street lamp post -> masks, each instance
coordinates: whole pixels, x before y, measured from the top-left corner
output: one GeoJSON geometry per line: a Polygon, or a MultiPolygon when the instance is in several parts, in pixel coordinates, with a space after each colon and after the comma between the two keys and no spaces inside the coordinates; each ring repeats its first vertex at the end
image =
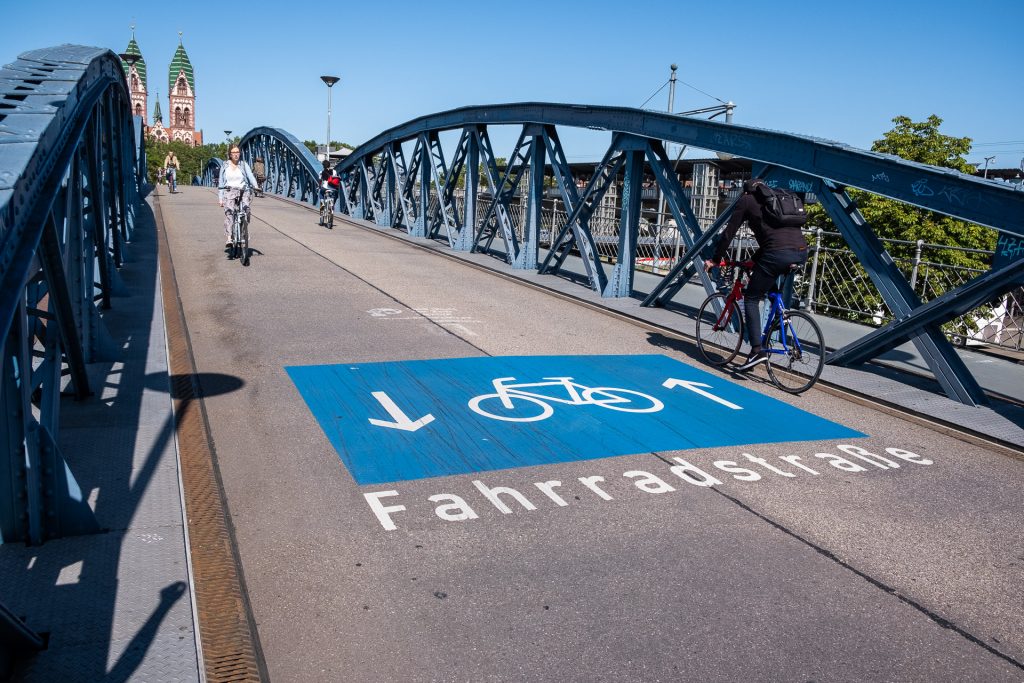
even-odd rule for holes
{"type": "Polygon", "coordinates": [[[341,79],[335,76],[325,75],[320,78],[328,86],[327,128],[326,151],[326,159],[330,162],[330,142],[331,134],[330,130],[331,126],[331,93],[333,85],[341,79]]]}
{"type": "Polygon", "coordinates": [[[987,179],[988,166],[993,159],[994,161],[995,156],[989,156],[984,158],[985,163],[983,175],[983,178],[987,179]]]}
{"type": "MultiPolygon", "coordinates": [[[[119,56],[124,63],[128,66],[129,74],[134,66],[140,59],[138,55],[127,53],[120,53],[119,56]]],[[[129,91],[130,95],[133,93],[131,80],[128,80],[129,91]]],[[[135,108],[132,104],[132,115],[134,116],[135,112],[135,108]]]]}

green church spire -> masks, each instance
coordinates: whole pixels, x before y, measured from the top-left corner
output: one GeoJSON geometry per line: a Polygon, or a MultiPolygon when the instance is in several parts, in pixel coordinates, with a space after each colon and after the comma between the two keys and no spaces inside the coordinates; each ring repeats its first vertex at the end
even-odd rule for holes
{"type": "Polygon", "coordinates": [[[193,68],[186,52],[181,42],[181,32],[179,32],[179,45],[171,62],[168,76],[169,92],[173,94],[177,77],[179,72],[183,71],[186,79],[195,96],[195,86],[193,68]]]}
{"type": "MultiPolygon", "coordinates": [[[[139,59],[135,63],[135,67],[138,73],[144,87],[148,90],[146,71],[146,64],[135,38],[135,26],[131,25],[132,37],[124,53],[135,56],[139,59]]],[[[123,67],[127,78],[129,71],[128,64],[123,62],[123,67]]]]}

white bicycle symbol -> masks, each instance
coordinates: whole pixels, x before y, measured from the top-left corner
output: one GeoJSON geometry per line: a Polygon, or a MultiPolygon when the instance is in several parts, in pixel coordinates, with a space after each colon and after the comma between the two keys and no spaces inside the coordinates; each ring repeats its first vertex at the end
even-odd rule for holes
{"type": "Polygon", "coordinates": [[[545,377],[543,382],[512,384],[516,377],[493,379],[494,393],[476,396],[467,403],[475,413],[492,419],[514,422],[528,422],[544,420],[552,415],[554,411],[551,402],[577,406],[592,405],[623,412],[646,413],[662,411],[664,405],[660,400],[640,392],[626,389],[609,387],[588,387],[573,381],[573,377],[545,377]],[[523,390],[548,387],[564,388],[567,398],[523,390]],[[534,414],[539,407],[539,414],[534,414]]]}

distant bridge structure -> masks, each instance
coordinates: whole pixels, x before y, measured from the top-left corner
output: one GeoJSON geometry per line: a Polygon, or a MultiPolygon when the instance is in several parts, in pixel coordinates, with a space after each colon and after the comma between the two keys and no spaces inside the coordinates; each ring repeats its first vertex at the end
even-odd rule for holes
{"type": "MultiPolygon", "coordinates": [[[[865,268],[895,320],[829,355],[827,362],[839,365],[861,364],[908,340],[914,343],[946,394],[968,406],[986,403],[984,394],[939,327],[1024,283],[1024,259],[1006,263],[927,303],[921,301],[845,190],[852,187],[1024,238],[1024,192],[976,177],[820,139],[733,124],[629,108],[543,103],[525,103],[461,108],[421,117],[382,132],[335,165],[344,185],[336,208],[350,216],[405,231],[412,236],[445,241],[455,251],[490,251],[494,240],[503,242],[503,256],[512,267],[554,274],[563,269],[570,253],[581,256],[588,286],[605,297],[632,296],[640,223],[640,202],[644,170],[650,169],[681,234],[686,253],[642,305],[665,305],[695,273],[709,293],[715,286],[702,267],[703,255],[729,217],[731,206],[708,229],[701,228],[665,150],[665,141],[752,160],[754,174],[772,184],[815,194],[865,268]],[[557,131],[565,127],[609,131],[610,145],[585,186],[577,185],[557,131]],[[621,183],[617,260],[609,270],[599,256],[590,222],[603,197],[615,183],[621,183]],[[553,182],[569,217],[541,260],[541,206],[547,176],[553,182]],[[515,126],[520,134],[502,169],[488,135],[492,126],[515,126]],[[460,136],[453,150],[446,150],[439,135],[456,130],[460,136]],[[510,206],[525,185],[525,209],[519,218],[510,206]],[[481,185],[489,191],[486,200],[478,196],[481,185]]],[[[241,138],[244,159],[265,158],[270,192],[317,205],[320,164],[295,137],[276,128],[258,127],[241,138]]],[[[210,183],[219,159],[210,163],[205,180],[210,183]]]]}

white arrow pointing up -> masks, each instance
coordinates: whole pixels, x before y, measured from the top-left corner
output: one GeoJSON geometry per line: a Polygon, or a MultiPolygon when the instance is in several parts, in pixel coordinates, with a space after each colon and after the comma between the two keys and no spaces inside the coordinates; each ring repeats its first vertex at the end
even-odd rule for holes
{"type": "Polygon", "coordinates": [[[435,420],[431,414],[427,414],[421,418],[414,421],[409,418],[394,402],[386,393],[377,391],[379,392],[372,392],[373,397],[379,402],[392,418],[393,422],[386,421],[369,418],[369,422],[376,426],[413,432],[435,420]]]}
{"type": "Polygon", "coordinates": [[[664,387],[670,389],[680,386],[704,397],[712,400],[733,410],[742,410],[742,407],[705,391],[699,387],[710,389],[711,385],[697,382],[671,378],[662,383],[664,387]]]}

